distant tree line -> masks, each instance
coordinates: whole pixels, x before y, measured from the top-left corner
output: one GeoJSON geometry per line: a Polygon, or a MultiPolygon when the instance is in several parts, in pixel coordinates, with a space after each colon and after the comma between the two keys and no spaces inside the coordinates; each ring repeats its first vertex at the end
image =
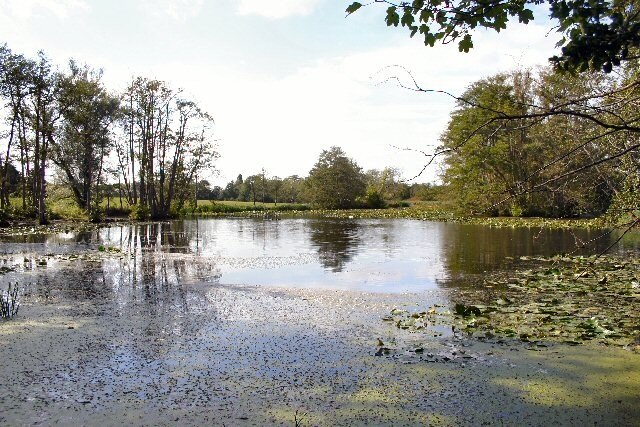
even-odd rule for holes
{"type": "Polygon", "coordinates": [[[0,141],[2,145],[0,156],[0,208],[3,213],[20,211],[22,215],[36,217],[40,223],[48,223],[46,200],[48,187],[53,179],[68,187],[79,207],[85,210],[92,219],[98,220],[103,213],[102,202],[111,183],[118,182],[117,191],[141,218],[166,218],[190,200],[195,199],[194,189],[199,175],[211,167],[217,156],[212,138],[212,118],[179,91],[171,89],[166,82],[136,77],[123,93],[113,93],[104,86],[101,71],[69,61],[68,70],[56,70],[42,51],[34,60],[13,52],[5,44],[0,49],[0,92],[1,110],[0,141]]]}
{"type": "Polygon", "coordinates": [[[219,186],[211,187],[208,181],[199,183],[198,194],[200,199],[238,201],[257,203],[308,203],[315,207],[335,209],[361,207],[382,208],[389,204],[412,198],[416,200],[437,200],[441,193],[441,186],[421,183],[408,183],[404,181],[398,168],[388,167],[381,170],[373,169],[365,171],[339,147],[334,146],[321,152],[318,160],[305,178],[295,175],[284,178],[269,176],[264,169],[257,173],[245,177],[241,174],[234,180],[228,182],[224,188],[219,186]]]}

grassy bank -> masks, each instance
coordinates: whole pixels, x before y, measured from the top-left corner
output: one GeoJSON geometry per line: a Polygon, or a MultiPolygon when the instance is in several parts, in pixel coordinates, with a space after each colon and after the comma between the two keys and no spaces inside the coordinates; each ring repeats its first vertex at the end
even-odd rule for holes
{"type": "Polygon", "coordinates": [[[216,202],[214,207],[197,213],[202,215],[219,216],[260,217],[266,213],[277,212],[280,217],[294,217],[298,216],[309,217],[351,219],[384,219],[389,218],[425,220],[484,225],[496,227],[529,227],[552,228],[603,228],[612,225],[604,218],[582,219],[506,217],[490,217],[463,215],[456,214],[451,207],[439,202],[415,202],[406,207],[397,207],[381,209],[360,209],[338,210],[312,209],[306,205],[288,205],[258,204],[254,207],[251,203],[239,202],[216,202]]]}
{"type": "MultiPolygon", "coordinates": [[[[614,226],[606,217],[587,219],[580,218],[575,219],[508,217],[491,217],[464,215],[457,214],[451,206],[442,202],[426,202],[396,203],[391,205],[403,207],[390,207],[382,209],[360,209],[338,210],[312,209],[310,205],[297,203],[260,203],[233,201],[221,201],[199,200],[196,208],[184,207],[177,216],[222,217],[229,216],[236,217],[265,218],[306,217],[352,219],[389,219],[398,218],[484,225],[495,227],[531,227],[563,229],[576,228],[602,228],[614,226]]],[[[89,215],[78,207],[70,195],[56,194],[51,196],[47,202],[51,220],[82,222],[89,222],[89,215]]],[[[124,199],[121,206],[119,198],[112,198],[110,203],[104,200],[101,206],[106,218],[128,220],[132,210],[124,199]]],[[[22,200],[11,200],[12,207],[5,211],[6,218],[12,224],[33,222],[33,213],[19,208],[22,200]]]]}

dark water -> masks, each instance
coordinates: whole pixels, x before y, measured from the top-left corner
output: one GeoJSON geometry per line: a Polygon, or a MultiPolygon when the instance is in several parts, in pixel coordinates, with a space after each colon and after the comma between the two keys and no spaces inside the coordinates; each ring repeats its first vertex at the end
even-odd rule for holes
{"type": "MultiPolygon", "coordinates": [[[[618,236],[615,232],[594,241],[583,251],[575,248],[604,234],[602,230],[553,230],[529,228],[501,228],[410,220],[396,220],[289,219],[274,221],[247,219],[200,219],[154,224],[114,226],[91,233],[74,233],[18,238],[22,245],[2,244],[5,253],[30,251],[53,253],[77,252],[81,248],[96,251],[97,245],[118,248],[126,254],[132,254],[139,270],[142,264],[153,264],[149,269],[157,271],[158,255],[185,254],[179,261],[185,271],[196,270],[198,279],[225,284],[240,284],[348,289],[381,292],[407,292],[454,286],[468,286],[488,272],[512,268],[521,256],[550,255],[573,252],[577,254],[593,253],[607,248],[618,236]]],[[[620,253],[640,250],[640,239],[637,234],[628,234],[612,251],[620,253]]],[[[123,274],[123,268],[130,268],[121,261],[108,275],[123,274]]]]}

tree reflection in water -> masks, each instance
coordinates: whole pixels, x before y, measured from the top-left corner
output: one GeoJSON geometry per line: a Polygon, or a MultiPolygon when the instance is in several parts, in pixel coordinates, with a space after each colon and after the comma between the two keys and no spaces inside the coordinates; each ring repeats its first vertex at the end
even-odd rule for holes
{"type": "Polygon", "coordinates": [[[320,261],[325,268],[334,272],[342,272],[344,268],[352,259],[363,243],[360,234],[360,226],[358,222],[354,220],[331,220],[324,219],[320,220],[310,220],[308,224],[310,233],[311,244],[317,249],[320,261]]]}

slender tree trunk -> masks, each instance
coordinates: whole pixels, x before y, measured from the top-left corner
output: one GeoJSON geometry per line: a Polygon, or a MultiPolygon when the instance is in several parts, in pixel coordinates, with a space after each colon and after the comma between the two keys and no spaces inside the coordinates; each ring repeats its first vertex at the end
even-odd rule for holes
{"type": "Polygon", "coordinates": [[[9,203],[9,200],[7,188],[7,183],[9,179],[8,172],[9,163],[10,157],[10,152],[14,136],[15,125],[16,121],[16,117],[15,114],[11,124],[9,139],[7,145],[6,155],[5,160],[3,167],[3,174],[2,183],[0,191],[0,207],[4,209],[9,203]]]}
{"type": "Polygon", "coordinates": [[[45,134],[43,133],[42,138],[43,136],[40,164],[40,172],[39,177],[40,181],[39,185],[38,204],[38,218],[39,224],[44,225],[48,223],[45,207],[46,185],[46,179],[45,172],[46,168],[47,146],[47,139],[45,134]]]}

